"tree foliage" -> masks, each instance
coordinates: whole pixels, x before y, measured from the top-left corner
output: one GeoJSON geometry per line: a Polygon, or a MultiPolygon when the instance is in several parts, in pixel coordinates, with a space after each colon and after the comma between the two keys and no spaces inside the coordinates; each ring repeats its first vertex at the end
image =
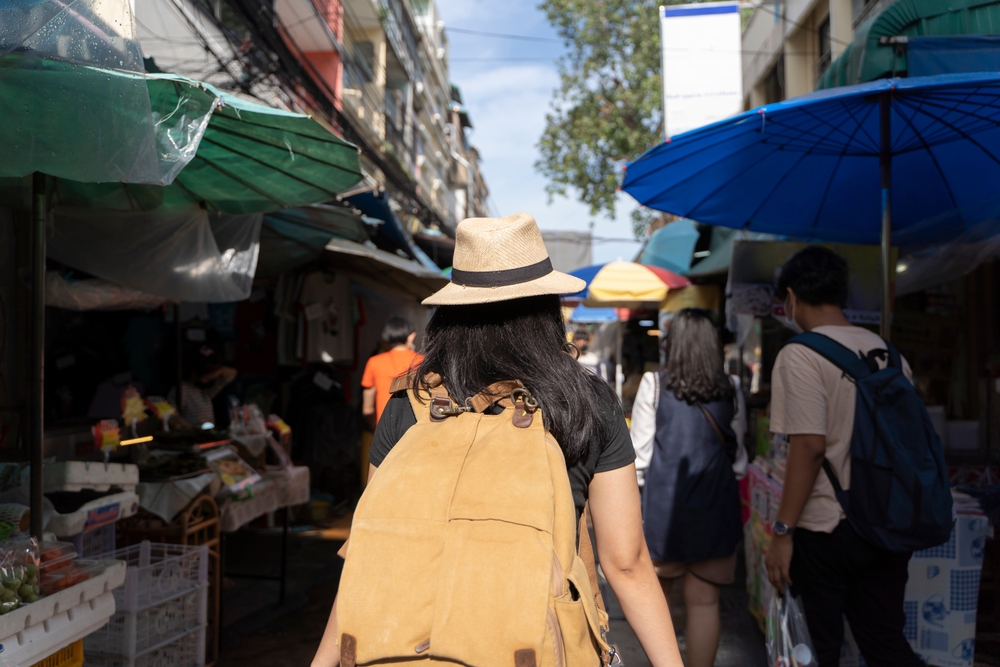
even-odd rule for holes
{"type": "MultiPolygon", "coordinates": [[[[660,0],[543,0],[540,7],[568,47],[568,53],[559,60],[560,86],[555,90],[545,129],[539,142],[540,157],[534,166],[549,180],[546,189],[549,196],[574,194],[589,207],[592,215],[604,214],[613,218],[616,210],[616,193],[624,162],[633,159],[662,139],[662,106],[661,63],[658,6],[672,3],[660,0]]],[[[633,215],[637,236],[645,226],[644,215],[633,215]]]]}

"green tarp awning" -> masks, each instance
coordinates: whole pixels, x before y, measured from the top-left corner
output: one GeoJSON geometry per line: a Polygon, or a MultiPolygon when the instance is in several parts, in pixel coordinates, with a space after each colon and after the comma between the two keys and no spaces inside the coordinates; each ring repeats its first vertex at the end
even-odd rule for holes
{"type": "Polygon", "coordinates": [[[37,170],[58,177],[55,191],[61,203],[99,208],[146,210],[201,204],[210,210],[236,214],[272,211],[331,200],[361,179],[357,149],[308,116],[245,101],[202,82],[175,75],[157,73],[142,75],[12,55],[0,58],[0,153],[6,157],[0,164],[0,177],[23,177],[37,170]],[[138,82],[149,103],[137,104],[134,82],[138,82]],[[149,153],[155,156],[150,168],[149,153]]]}
{"type": "Polygon", "coordinates": [[[906,50],[898,52],[891,44],[879,45],[879,39],[883,37],[914,36],[935,36],[971,34],[1000,34],[1000,0],[950,0],[946,3],[939,0],[898,0],[857,28],[854,39],[828,68],[819,81],[817,89],[857,84],[907,71],[906,50]]]}

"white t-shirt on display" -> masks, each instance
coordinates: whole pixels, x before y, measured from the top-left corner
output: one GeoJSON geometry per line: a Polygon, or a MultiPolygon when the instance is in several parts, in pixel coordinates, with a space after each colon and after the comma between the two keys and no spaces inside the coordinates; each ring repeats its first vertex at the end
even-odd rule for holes
{"type": "Polygon", "coordinates": [[[354,358],[354,298],[351,291],[350,279],[342,273],[331,274],[320,270],[307,274],[303,279],[298,302],[302,309],[300,315],[301,336],[299,353],[306,361],[330,363],[338,362],[351,363],[354,358]]]}

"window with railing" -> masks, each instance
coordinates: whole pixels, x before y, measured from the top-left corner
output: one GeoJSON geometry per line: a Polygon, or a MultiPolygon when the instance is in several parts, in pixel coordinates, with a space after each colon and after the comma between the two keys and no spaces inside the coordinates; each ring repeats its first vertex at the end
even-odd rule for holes
{"type": "Polygon", "coordinates": [[[785,99],[784,55],[782,53],[778,58],[777,62],[764,79],[763,83],[765,104],[770,104],[781,101],[785,99]]]}
{"type": "Polygon", "coordinates": [[[819,26],[818,33],[819,58],[817,64],[817,78],[821,77],[828,68],[832,62],[831,32],[830,19],[828,16],[819,26]]]}

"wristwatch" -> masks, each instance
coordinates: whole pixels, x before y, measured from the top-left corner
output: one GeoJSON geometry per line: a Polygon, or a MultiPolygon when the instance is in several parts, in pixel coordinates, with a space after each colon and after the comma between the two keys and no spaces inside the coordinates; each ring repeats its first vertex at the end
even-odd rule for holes
{"type": "Polygon", "coordinates": [[[779,521],[775,521],[773,524],[773,534],[777,536],[790,535],[794,532],[795,528],[787,525],[783,522],[779,521]]]}

